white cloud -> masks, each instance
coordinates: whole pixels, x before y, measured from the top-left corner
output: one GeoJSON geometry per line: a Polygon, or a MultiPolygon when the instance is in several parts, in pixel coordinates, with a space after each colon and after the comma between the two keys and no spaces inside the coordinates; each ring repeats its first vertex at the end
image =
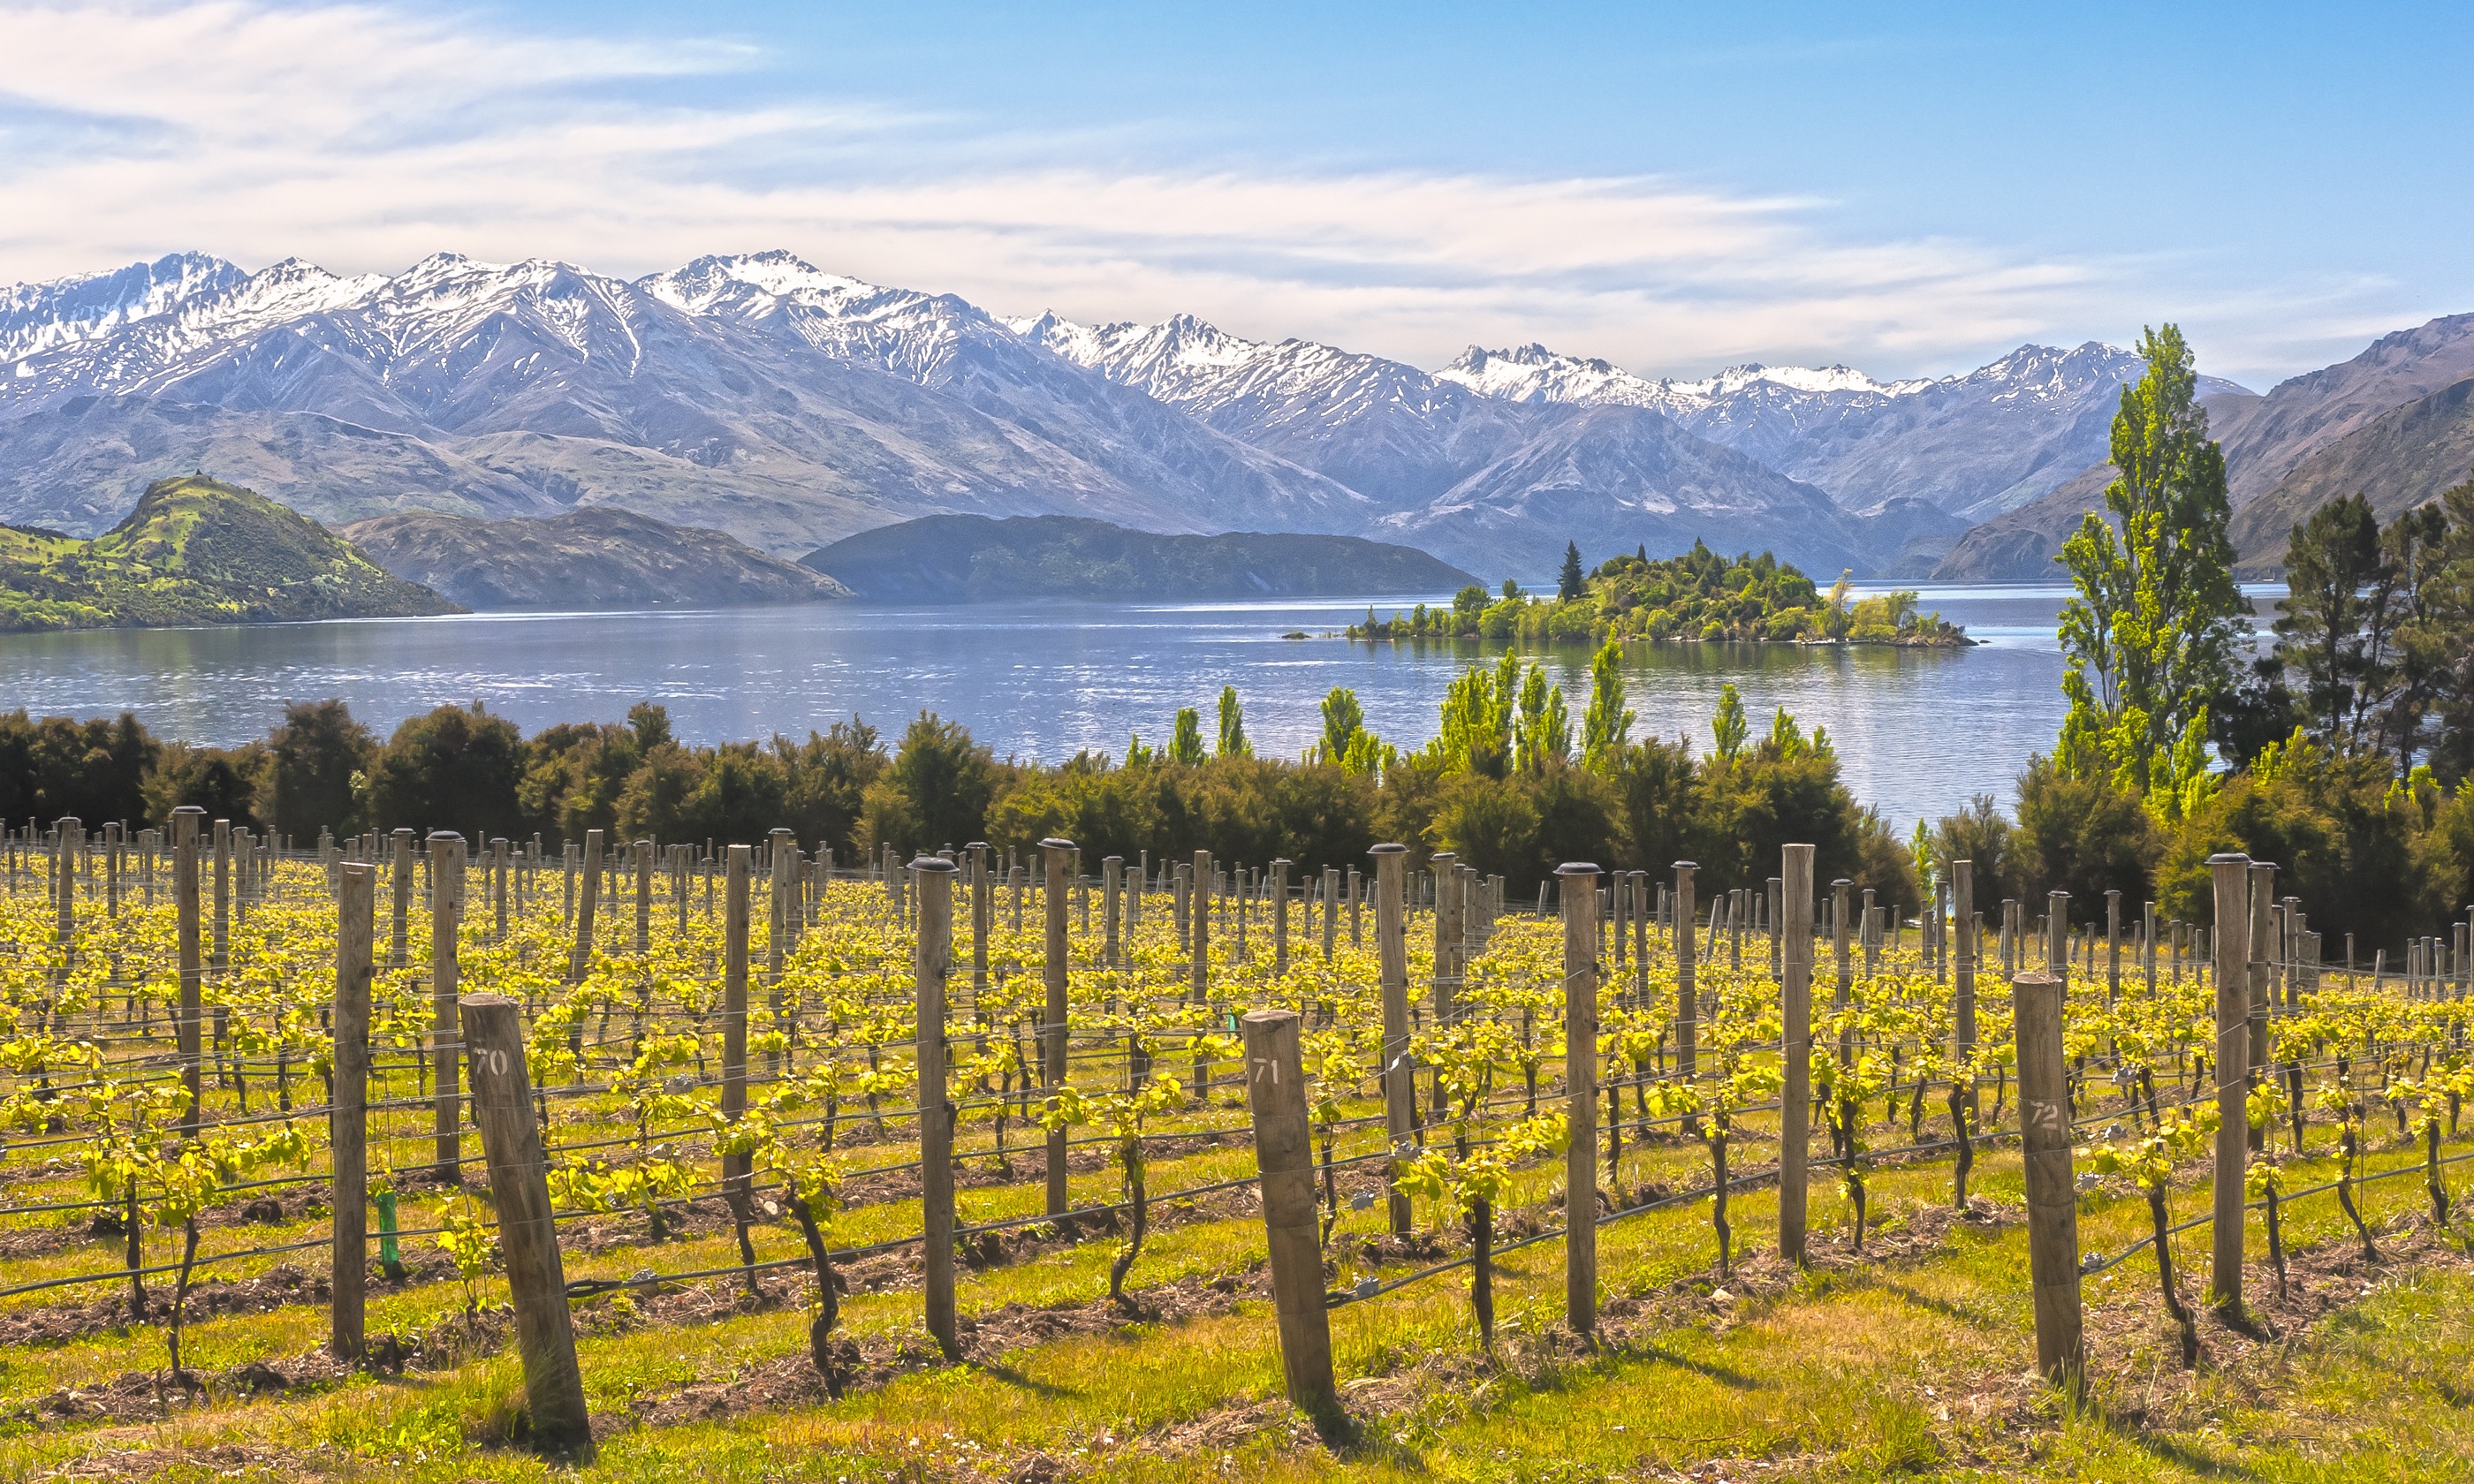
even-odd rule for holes
{"type": "MultiPolygon", "coordinates": [[[[1253,335],[1306,335],[1434,365],[1470,340],[1494,345],[1538,339],[1652,372],[1696,373],[1735,359],[1850,361],[1882,372],[1953,369],[2062,324],[2113,322],[2139,264],[2067,262],[1964,241],[1834,242],[1825,202],[1739,195],[1656,178],[1523,180],[1483,175],[1091,168],[1056,143],[1047,162],[971,169],[917,120],[827,100],[727,106],[658,103],[661,80],[756,64],[753,53],[716,41],[644,42],[544,35],[365,4],[295,8],[211,0],[165,7],[70,5],[0,11],[0,91],[29,123],[0,126],[0,277],[49,276],[192,246],[255,264],[298,254],[341,272],[395,268],[441,248],[494,257],[560,256],[620,274],[668,266],[700,252],[786,246],[837,272],[962,295],[1006,311],[1051,307],[1079,319],[1143,318],[1192,310],[1253,335]]],[[[1036,160],[1040,142],[990,135],[988,153],[1036,160]]]]}

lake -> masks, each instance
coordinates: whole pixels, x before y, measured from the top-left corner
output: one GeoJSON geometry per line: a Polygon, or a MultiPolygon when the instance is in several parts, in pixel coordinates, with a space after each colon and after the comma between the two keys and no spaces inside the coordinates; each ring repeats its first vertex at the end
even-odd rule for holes
{"type": "MultiPolygon", "coordinates": [[[[1236,685],[1257,753],[1293,755],[1320,736],[1320,700],[1334,685],[1355,688],[1372,730],[1409,747],[1431,736],[1443,689],[1474,656],[1474,646],[1367,646],[1330,637],[1369,607],[1364,598],[1182,605],[1051,602],[928,608],[831,604],[792,608],[632,613],[494,613],[439,618],[0,636],[0,699],[38,714],[135,714],[159,735],[226,746],[264,734],[287,701],[339,697],[380,734],[408,714],[475,700],[530,730],[557,721],[616,720],[640,699],[666,704],[683,741],[707,742],[807,731],[858,714],[892,737],[922,707],[962,722],[1000,753],[1054,762],[1086,747],[1122,754],[1129,730],[1159,742],[1180,705],[1201,707],[1208,737],[1221,686],[1236,685]]],[[[2050,745],[2062,715],[2055,617],[2069,589],[2056,586],[1948,586],[1922,589],[1922,605],[1964,625],[1978,646],[1948,651],[1745,645],[1634,645],[1628,664],[1637,733],[1688,734],[1704,749],[1722,682],[1739,686],[1759,734],[1776,706],[1830,731],[1857,798],[1879,805],[1899,829],[1955,809],[1979,791],[2009,802],[2012,779],[2031,753],[2050,745]]],[[[1588,693],[1588,654],[1577,649],[1546,658],[1578,722],[1588,693]]],[[[1382,611],[1448,594],[1372,599],[1382,611]]]]}

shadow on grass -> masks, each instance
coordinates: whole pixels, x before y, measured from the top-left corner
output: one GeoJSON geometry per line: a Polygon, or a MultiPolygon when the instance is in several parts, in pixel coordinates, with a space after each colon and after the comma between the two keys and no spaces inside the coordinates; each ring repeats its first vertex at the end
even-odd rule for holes
{"type": "Polygon", "coordinates": [[[1027,1391],[1044,1400],[1055,1400],[1075,1394],[1068,1388],[1038,1380],[1003,1362],[979,1363],[975,1368],[982,1373],[1021,1390],[1027,1391]]]}
{"type": "Polygon", "coordinates": [[[1983,1316],[1965,1307],[1922,1292],[1902,1282],[1876,1280],[1869,1286],[1894,1296],[1908,1304],[1950,1320],[1975,1326],[1984,1323],[1983,1316]]]}

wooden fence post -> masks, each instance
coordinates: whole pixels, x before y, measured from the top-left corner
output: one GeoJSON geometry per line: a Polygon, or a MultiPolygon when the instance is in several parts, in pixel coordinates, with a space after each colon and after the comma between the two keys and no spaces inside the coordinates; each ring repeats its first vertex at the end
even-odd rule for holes
{"type": "Polygon", "coordinates": [[[2066,990],[2062,979],[2047,972],[2015,976],[2013,995],[2029,1245],[2039,1369],[2049,1381],[2079,1391],[2084,1383],[2078,1244],[2075,1223],[2075,1192],[2072,1161],[2074,1131],[2070,1115],[2062,1034],[2066,990]]]}
{"type": "Polygon", "coordinates": [[[202,1090],[202,1003],[203,959],[201,938],[201,888],[198,850],[199,826],[205,816],[203,808],[184,804],[173,813],[174,893],[178,922],[179,983],[180,1004],[176,1027],[177,1050],[188,1105],[179,1125],[185,1136],[194,1137],[200,1125],[202,1090]]]}
{"type": "Polygon", "coordinates": [[[2210,856],[2216,915],[2211,945],[2217,995],[2215,1067],[2220,1123],[2215,1145],[2213,1242],[2211,1302],[2230,1314],[2241,1309],[2245,1177],[2248,1150],[2246,1087],[2248,1073],[2250,862],[2245,854],[2226,853],[2210,856]]]}
{"type": "MultiPolygon", "coordinates": [[[[1051,836],[1042,840],[1044,877],[1045,936],[1043,957],[1044,1006],[1040,1025],[1040,1080],[1052,1105],[1060,1097],[1067,1073],[1070,952],[1066,872],[1075,847],[1072,841],[1051,836]]],[[[1047,1215],[1061,1216],[1069,1209],[1067,1130],[1060,1124],[1047,1134],[1045,1190],[1047,1215]]]]}
{"type": "Polygon", "coordinates": [[[655,851],[651,840],[638,841],[630,850],[635,878],[634,951],[641,956],[648,951],[655,851]]]}
{"type": "Polygon", "coordinates": [[[356,1360],[363,1352],[366,1267],[366,1115],[376,871],[371,865],[352,864],[340,867],[332,1056],[334,1074],[330,1137],[333,1198],[330,1350],[339,1359],[356,1360]]]}
{"type": "MultiPolygon", "coordinates": [[[[1208,1006],[1210,922],[1213,904],[1213,872],[1210,852],[1206,850],[1194,851],[1192,894],[1193,898],[1191,969],[1192,1000],[1198,1007],[1208,1006]]],[[[1191,1094],[1197,1105],[1204,1102],[1207,1090],[1204,1085],[1208,1068],[1200,1053],[1194,1058],[1191,1094]]]]}
{"type": "Polygon", "coordinates": [[[600,886],[604,833],[597,828],[588,830],[583,848],[579,898],[575,915],[569,968],[570,986],[581,985],[590,970],[595,918],[600,886]]]}
{"type": "Polygon", "coordinates": [[[1391,1232],[1405,1236],[1411,1231],[1412,1215],[1409,1198],[1395,1187],[1411,1147],[1414,1113],[1414,1068],[1410,1065],[1405,927],[1401,896],[1406,846],[1389,842],[1370,848],[1376,864],[1374,893],[1383,1029],[1377,1070],[1385,1092],[1390,1159],[1385,1169],[1391,1232]]]}
{"type": "Polygon", "coordinates": [[[1810,998],[1813,953],[1812,922],[1814,845],[1787,844],[1783,847],[1780,960],[1782,968],[1782,1066],[1779,1242],[1782,1257],[1800,1266],[1804,1261],[1808,1220],[1808,1173],[1810,1097],[1810,998]]]}
{"type": "MultiPolygon", "coordinates": [[[[1567,1109],[1565,1222],[1567,1323],[1577,1334],[1592,1334],[1596,1316],[1597,1253],[1595,1238],[1597,1207],[1595,1150],[1598,1106],[1596,1062],[1598,963],[1598,870],[1593,863],[1563,863],[1557,871],[1564,932],[1563,967],[1566,1045],[1564,1065],[1567,1109]]],[[[1439,884],[1449,877],[1439,872],[1439,884]]]]}
{"type": "Polygon", "coordinates": [[[1285,858],[1277,858],[1272,862],[1272,888],[1274,903],[1273,921],[1274,976],[1283,977],[1287,974],[1289,948],[1289,872],[1293,862],[1285,858]]]}
{"type": "MultiPolygon", "coordinates": [[[[1673,864],[1674,885],[1671,905],[1676,982],[1675,1026],[1678,1084],[1689,1089],[1697,1074],[1697,1021],[1695,885],[1696,862],[1679,860],[1673,864]]],[[[1687,1115],[1684,1126],[1697,1133],[1698,1119],[1687,1115]]]]}
{"type": "Polygon", "coordinates": [[[974,1004],[985,993],[988,982],[988,942],[993,923],[994,902],[989,846],[983,842],[972,842],[967,848],[969,865],[966,884],[969,888],[971,912],[974,1004]]]}
{"type": "Polygon", "coordinates": [[[409,917],[412,883],[414,832],[410,827],[400,827],[392,832],[392,914],[389,962],[391,967],[401,968],[409,963],[409,917]]]}
{"type": "MultiPolygon", "coordinates": [[[[1433,857],[1436,897],[1432,964],[1431,1004],[1434,1027],[1439,1034],[1452,1024],[1459,992],[1460,969],[1456,963],[1459,877],[1454,853],[1438,851],[1433,857]]],[[[1439,1078],[1430,1089],[1431,1116],[1440,1123],[1448,1115],[1448,1093],[1439,1078]]]]}
{"type": "Polygon", "coordinates": [[[435,830],[427,837],[430,856],[431,956],[433,1026],[432,1041],[436,1078],[433,1120],[435,1167],[440,1180],[460,1185],[460,1094],[458,1071],[460,966],[457,942],[464,896],[463,841],[460,835],[435,830]]]}
{"type": "MultiPolygon", "coordinates": [[[[729,844],[726,849],[724,917],[721,1116],[734,1123],[745,1113],[748,1007],[750,877],[752,873],[752,847],[729,844]]],[[[723,1175],[734,1209],[741,1200],[752,1163],[749,1156],[735,1155],[725,1158],[723,1175]]]]}
{"type": "MultiPolygon", "coordinates": [[[[1977,969],[1979,947],[1975,905],[1972,859],[1951,862],[1954,947],[1953,962],[1954,1051],[1962,1063],[1972,1060],[1977,1048],[1977,969]]],[[[1973,1140],[1977,1135],[1979,1102],[1974,1076],[1970,1075],[1954,1099],[1954,1135],[1959,1146],[1954,1200],[1964,1209],[1964,1175],[1973,1165],[1973,1140]]]]}
{"type": "MultiPolygon", "coordinates": [[[[2274,1001],[2275,938],[2273,917],[2275,865],[2255,860],[2249,865],[2249,918],[2245,955],[2247,975],[2245,1104],[2248,1089],[2268,1081],[2270,1049],[2269,1012],[2274,1001]]],[[[2267,1128],[2248,1128],[2245,1115],[2245,1142],[2248,1150],[2264,1150],[2267,1128]]],[[[2436,973],[2437,965],[2425,966],[2436,973]]]]}
{"type": "MultiPolygon", "coordinates": [[[[231,914],[231,843],[230,823],[226,820],[214,820],[212,828],[213,865],[213,912],[209,967],[219,977],[229,969],[229,947],[231,914]]],[[[218,1007],[216,1022],[220,1032],[229,1012],[218,1007]]],[[[222,1039],[219,1033],[217,1042],[219,1048],[222,1039]]]]}
{"type": "Polygon", "coordinates": [[[501,994],[474,994],[462,998],[460,1009],[471,1072],[474,1116],[480,1132],[515,1317],[533,1439],[542,1449],[589,1462],[595,1452],[576,1356],[562,1263],[546,1184],[546,1161],[533,1109],[518,1000],[501,994]]]}
{"type": "Polygon", "coordinates": [[[1103,960],[1110,969],[1118,967],[1122,951],[1121,912],[1128,903],[1125,894],[1124,858],[1112,854],[1103,858],[1104,942],[1103,960]]]}
{"type": "Polygon", "coordinates": [[[911,862],[916,900],[915,948],[917,1107],[920,1131],[924,1253],[925,1324],[949,1360],[960,1359],[956,1305],[954,1268],[955,1189],[952,1163],[954,1112],[947,1093],[946,1007],[952,920],[952,862],[924,854],[911,862]]]}
{"type": "Polygon", "coordinates": [[[1287,1396],[1300,1408],[1316,1415],[1331,1412],[1337,1404],[1325,1299],[1311,1136],[1299,1040],[1300,1017],[1288,1010],[1255,1010],[1242,1017],[1248,1087],[1287,1396]]]}

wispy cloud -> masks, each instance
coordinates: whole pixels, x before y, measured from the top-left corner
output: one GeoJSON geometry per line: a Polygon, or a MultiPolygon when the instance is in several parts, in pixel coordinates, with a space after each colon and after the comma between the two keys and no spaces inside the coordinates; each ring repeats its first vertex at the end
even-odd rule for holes
{"type": "Polygon", "coordinates": [[[1196,311],[1251,334],[1301,334],[1434,364],[1467,344],[1541,340],[1655,372],[1696,372],[1740,358],[1848,361],[1884,371],[1953,369],[1979,351],[2110,317],[2140,264],[2055,260],[2015,248],[1946,239],[1845,241],[1822,200],[1738,194],[1663,178],[1528,179],[1444,173],[1096,167],[1074,152],[987,131],[992,167],[971,167],[948,119],[929,121],[841,99],[677,103],[669,80],[764,65],[748,47],[716,39],[624,40],[512,30],[485,21],[364,4],[298,7],[212,0],[158,7],[67,5],[0,10],[0,277],[48,276],[192,245],[253,264],[298,254],[340,271],[396,267],[443,247],[496,257],[556,255],[617,273],[665,267],[697,253],[785,245],[838,272],[964,295],[996,307],[1117,320],[1196,311]]]}

